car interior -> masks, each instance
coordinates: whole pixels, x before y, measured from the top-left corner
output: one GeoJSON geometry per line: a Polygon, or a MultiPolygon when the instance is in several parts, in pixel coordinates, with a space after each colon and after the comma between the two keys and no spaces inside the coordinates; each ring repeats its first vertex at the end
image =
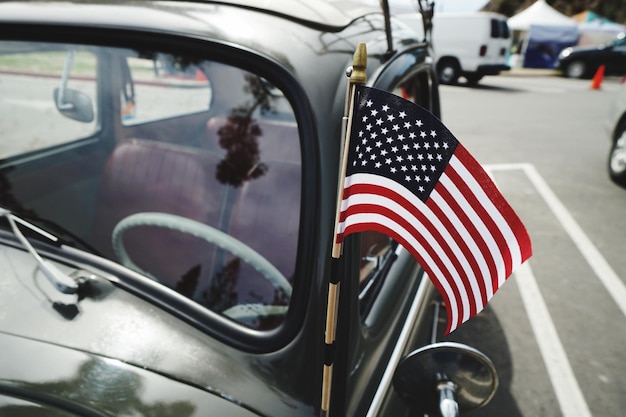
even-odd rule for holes
{"type": "Polygon", "coordinates": [[[24,125],[0,127],[3,140],[1,154],[2,206],[31,221],[72,237],[73,243],[143,274],[213,310],[233,317],[252,328],[272,328],[279,324],[289,302],[295,270],[300,216],[301,160],[297,123],[288,102],[272,84],[247,71],[215,62],[186,60],[186,57],[113,48],[21,42],[1,42],[0,81],[17,85],[14,96],[3,99],[8,121],[24,119],[24,125]],[[33,128],[28,119],[40,120],[41,129],[33,128]],[[56,68],[40,67],[43,62],[57,62],[56,68]],[[134,215],[131,222],[119,223],[134,215]]]}

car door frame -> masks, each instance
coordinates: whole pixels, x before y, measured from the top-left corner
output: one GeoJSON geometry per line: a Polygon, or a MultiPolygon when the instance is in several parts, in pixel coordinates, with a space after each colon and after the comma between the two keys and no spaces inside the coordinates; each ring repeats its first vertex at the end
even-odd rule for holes
{"type": "MultiPolygon", "coordinates": [[[[360,234],[347,237],[341,263],[338,267],[349,280],[345,282],[339,306],[339,321],[337,329],[337,353],[335,366],[339,376],[334,381],[331,408],[336,415],[357,416],[396,416],[407,411],[400,399],[394,393],[391,380],[395,366],[401,357],[414,347],[429,344],[431,336],[431,325],[434,311],[431,301],[438,295],[421,268],[402,246],[397,247],[389,265],[381,269],[387,274],[372,307],[365,317],[361,316],[357,297],[359,292],[360,234]]],[[[413,99],[439,117],[440,111],[438,85],[427,45],[421,44],[398,53],[371,77],[370,84],[377,88],[393,91],[404,85],[418,92],[413,99]]]]}

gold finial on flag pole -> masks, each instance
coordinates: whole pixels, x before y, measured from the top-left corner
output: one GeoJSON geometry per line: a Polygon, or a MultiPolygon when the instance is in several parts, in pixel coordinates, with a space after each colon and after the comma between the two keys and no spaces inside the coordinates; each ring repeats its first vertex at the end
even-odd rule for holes
{"type": "Polygon", "coordinates": [[[367,55],[366,46],[364,43],[360,43],[357,47],[353,59],[352,71],[350,77],[350,85],[361,84],[365,84],[367,80],[366,72],[367,60],[367,55]]]}
{"type": "MultiPolygon", "coordinates": [[[[338,226],[346,172],[346,165],[349,143],[352,116],[354,104],[355,86],[366,82],[367,51],[364,43],[360,43],[357,47],[353,59],[352,69],[349,75],[349,85],[346,100],[346,114],[343,118],[340,164],[337,198],[337,208],[333,240],[332,257],[336,259],[340,257],[343,245],[337,243],[338,226]]],[[[329,412],[334,355],[333,356],[336,331],[340,280],[341,276],[332,276],[329,283],[324,346],[327,351],[323,370],[321,404],[322,416],[326,416],[329,412]]],[[[333,274],[337,274],[337,268],[332,267],[333,274]]]]}
{"type": "Polygon", "coordinates": [[[367,61],[367,51],[365,43],[359,43],[354,54],[352,67],[349,80],[349,90],[346,98],[347,108],[347,113],[344,117],[345,125],[342,134],[340,161],[340,167],[338,187],[335,227],[333,238],[332,258],[339,258],[342,251],[342,245],[337,242],[337,238],[343,191],[346,174],[347,153],[349,148],[349,141],[351,126],[351,121],[354,104],[354,91],[356,85],[365,84],[367,79],[366,73],[367,61]]]}

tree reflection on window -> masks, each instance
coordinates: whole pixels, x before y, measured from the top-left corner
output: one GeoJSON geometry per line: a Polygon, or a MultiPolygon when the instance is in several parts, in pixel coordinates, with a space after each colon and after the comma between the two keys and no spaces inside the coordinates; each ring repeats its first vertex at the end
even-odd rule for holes
{"type": "Polygon", "coordinates": [[[225,124],[218,130],[219,144],[227,151],[226,155],[217,168],[216,177],[222,182],[237,187],[241,186],[244,182],[261,176],[268,171],[268,166],[260,161],[260,156],[258,139],[264,134],[257,122],[251,117],[258,108],[263,113],[271,110],[271,97],[260,78],[250,74],[245,74],[246,84],[243,90],[253,97],[253,102],[233,108],[225,124]]]}

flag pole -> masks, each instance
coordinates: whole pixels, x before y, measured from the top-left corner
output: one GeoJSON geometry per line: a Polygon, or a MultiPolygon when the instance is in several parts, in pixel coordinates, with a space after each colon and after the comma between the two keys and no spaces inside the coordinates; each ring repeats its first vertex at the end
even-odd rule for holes
{"type": "MultiPolygon", "coordinates": [[[[342,131],[339,178],[337,196],[337,204],[334,235],[333,240],[332,257],[336,259],[340,257],[342,250],[342,244],[337,243],[337,236],[347,165],[347,157],[349,146],[351,123],[355,97],[355,86],[361,84],[365,84],[366,78],[367,53],[365,43],[360,43],[355,51],[346,98],[346,108],[342,126],[342,131]]],[[[336,268],[332,268],[333,274],[329,283],[325,335],[325,348],[326,352],[324,361],[322,385],[321,406],[322,416],[327,416],[329,412],[334,358],[334,346],[336,331],[340,278],[337,272],[336,268]]]]}
{"type": "Polygon", "coordinates": [[[339,180],[337,191],[337,201],[335,225],[332,253],[333,258],[339,258],[342,251],[342,244],[337,242],[338,227],[341,209],[341,202],[343,198],[343,192],[347,166],[347,158],[352,121],[352,117],[355,95],[355,89],[357,85],[361,85],[366,83],[367,52],[365,43],[358,44],[353,59],[352,70],[350,76],[348,93],[346,98],[347,108],[347,115],[343,117],[346,122],[346,126],[342,133],[339,180]]]}

